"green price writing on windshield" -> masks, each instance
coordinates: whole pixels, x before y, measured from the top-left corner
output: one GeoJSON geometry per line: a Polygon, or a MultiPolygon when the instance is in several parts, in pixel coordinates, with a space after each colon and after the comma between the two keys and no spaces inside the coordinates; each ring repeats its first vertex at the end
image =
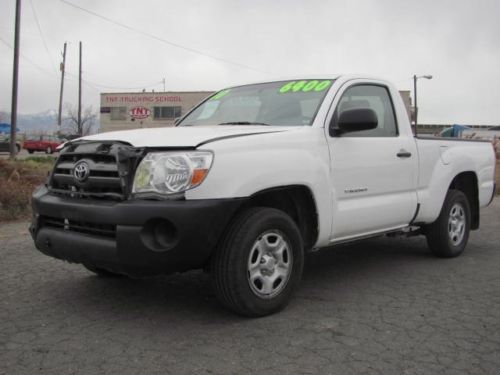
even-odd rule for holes
{"type": "Polygon", "coordinates": [[[299,81],[292,81],[287,83],[281,87],[279,91],[280,93],[297,92],[301,91],[304,92],[316,91],[317,92],[322,91],[326,89],[331,85],[331,81],[329,80],[320,81],[316,80],[306,81],[308,80],[303,80],[299,81]]]}
{"type": "Polygon", "coordinates": [[[230,92],[230,89],[226,89],[224,90],[223,90],[214,95],[210,100],[216,100],[220,99],[225,96],[230,92]]]}

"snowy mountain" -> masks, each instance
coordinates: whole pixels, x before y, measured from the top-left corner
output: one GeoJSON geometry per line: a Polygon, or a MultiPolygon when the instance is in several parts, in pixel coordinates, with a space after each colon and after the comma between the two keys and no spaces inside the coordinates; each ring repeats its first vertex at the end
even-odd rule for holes
{"type": "MultiPolygon", "coordinates": [[[[50,109],[45,111],[33,114],[18,114],[17,121],[17,126],[20,130],[21,133],[32,134],[43,132],[44,133],[50,133],[58,131],[57,122],[57,116],[58,114],[57,110],[50,109]]],[[[4,112],[0,112],[0,122],[10,123],[10,113],[4,112]]],[[[96,124],[98,129],[99,124],[96,124]]],[[[63,121],[64,123],[64,116],[63,121]]]]}
{"type": "MultiPolygon", "coordinates": [[[[57,111],[53,110],[49,110],[34,114],[18,114],[17,121],[17,126],[22,133],[47,132],[53,131],[57,129],[57,111]]],[[[10,123],[10,113],[0,112],[0,116],[3,120],[3,122],[10,123]]]]}

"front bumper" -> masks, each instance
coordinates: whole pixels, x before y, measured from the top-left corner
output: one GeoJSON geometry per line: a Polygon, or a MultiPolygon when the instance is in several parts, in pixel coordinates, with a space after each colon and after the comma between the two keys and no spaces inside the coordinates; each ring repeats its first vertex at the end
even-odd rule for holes
{"type": "Polygon", "coordinates": [[[134,276],[143,276],[163,274],[203,267],[234,214],[244,199],[197,200],[187,201],[161,201],[131,200],[119,202],[100,200],[65,198],[49,194],[45,186],[33,194],[33,219],[30,230],[38,250],[47,255],[74,263],[80,263],[118,273],[134,276]]]}

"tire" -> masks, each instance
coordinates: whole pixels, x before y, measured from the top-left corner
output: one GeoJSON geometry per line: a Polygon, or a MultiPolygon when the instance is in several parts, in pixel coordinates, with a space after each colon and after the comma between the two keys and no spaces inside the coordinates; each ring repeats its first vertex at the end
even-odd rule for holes
{"type": "Polygon", "coordinates": [[[467,244],[470,232],[471,214],[469,202],[465,194],[458,190],[449,190],[439,216],[437,220],[428,226],[425,230],[428,245],[432,252],[437,256],[447,258],[457,257],[463,252],[467,244]]]}
{"type": "Polygon", "coordinates": [[[298,228],[294,221],[286,214],[278,209],[258,207],[249,209],[236,217],[211,259],[211,274],[214,290],[219,301],[227,308],[238,314],[250,317],[257,317],[272,314],[284,308],[288,303],[293,293],[298,286],[302,275],[304,260],[303,242],[298,228]]]}
{"type": "Polygon", "coordinates": [[[46,151],[46,154],[52,154],[53,152],[52,148],[49,146],[48,146],[45,151],[46,151]]]}
{"type": "Polygon", "coordinates": [[[126,276],[121,274],[116,273],[100,268],[85,264],[83,266],[88,270],[92,272],[98,276],[98,277],[105,278],[121,278],[126,276]]]}
{"type": "Polygon", "coordinates": [[[29,154],[33,154],[34,152],[34,150],[30,149],[28,151],[29,154]]]}

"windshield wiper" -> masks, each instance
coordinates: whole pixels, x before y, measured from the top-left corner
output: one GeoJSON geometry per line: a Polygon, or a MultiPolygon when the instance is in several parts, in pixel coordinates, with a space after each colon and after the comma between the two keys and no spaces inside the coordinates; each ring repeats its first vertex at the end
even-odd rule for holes
{"type": "Polygon", "coordinates": [[[265,123],[259,122],[239,121],[233,121],[235,122],[225,122],[217,124],[219,125],[270,125],[265,123]]]}

